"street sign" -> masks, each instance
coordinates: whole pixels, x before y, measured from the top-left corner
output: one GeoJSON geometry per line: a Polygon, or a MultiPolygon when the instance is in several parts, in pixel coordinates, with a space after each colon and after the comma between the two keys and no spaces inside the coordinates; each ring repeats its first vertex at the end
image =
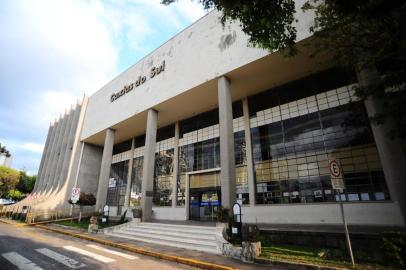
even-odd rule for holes
{"type": "Polygon", "coordinates": [[[116,182],[115,178],[109,178],[109,180],[108,187],[111,188],[116,187],[116,182]]]}
{"type": "Polygon", "coordinates": [[[80,195],[80,188],[74,187],[73,189],[72,187],[71,200],[73,204],[74,202],[74,204],[78,202],[80,195]]]}
{"type": "Polygon", "coordinates": [[[104,205],[103,210],[102,224],[103,223],[108,223],[109,213],[109,207],[108,205],[104,205]]]}
{"type": "Polygon", "coordinates": [[[345,189],[345,185],[343,177],[342,168],[339,160],[329,160],[329,169],[331,178],[332,188],[335,190],[340,190],[336,196],[339,196],[339,200],[340,210],[344,227],[346,237],[347,245],[347,246],[353,266],[355,265],[354,257],[353,255],[349,232],[345,216],[344,209],[342,201],[342,197],[343,195],[345,199],[345,194],[339,194],[345,189]]]}
{"type": "Polygon", "coordinates": [[[335,189],[339,189],[341,190],[345,188],[345,186],[343,178],[341,165],[339,160],[329,160],[329,169],[331,178],[332,188],[335,189]]]}
{"type": "Polygon", "coordinates": [[[341,167],[339,160],[330,160],[329,163],[329,170],[332,177],[338,178],[342,178],[342,174],[341,167]]]}

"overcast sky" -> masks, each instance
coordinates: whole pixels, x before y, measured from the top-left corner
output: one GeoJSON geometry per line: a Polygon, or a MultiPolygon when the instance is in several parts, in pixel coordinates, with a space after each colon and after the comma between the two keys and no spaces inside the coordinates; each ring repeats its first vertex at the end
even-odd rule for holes
{"type": "Polygon", "coordinates": [[[159,4],[160,0],[98,0],[92,1],[78,0],[74,1],[60,0],[0,0],[0,143],[8,148],[13,156],[12,167],[25,170],[32,175],[37,173],[49,125],[61,114],[85,94],[90,95],[177,33],[204,15],[203,9],[194,1],[182,0],[168,7],[159,4]]]}

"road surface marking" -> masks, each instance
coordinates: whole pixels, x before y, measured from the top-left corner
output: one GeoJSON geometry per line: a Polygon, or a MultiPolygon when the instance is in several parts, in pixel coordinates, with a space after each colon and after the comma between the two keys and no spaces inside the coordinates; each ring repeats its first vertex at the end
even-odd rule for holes
{"type": "Polygon", "coordinates": [[[43,270],[42,268],[38,266],[34,263],[26,258],[22,256],[16,252],[10,252],[8,253],[3,253],[2,256],[7,260],[16,266],[21,270],[43,270]]]}
{"type": "Polygon", "coordinates": [[[140,259],[138,258],[140,257],[134,256],[120,252],[104,248],[96,245],[90,244],[86,246],[93,248],[94,249],[95,249],[108,253],[119,256],[132,260],[136,259],[140,259]]]}
{"type": "Polygon", "coordinates": [[[114,262],[115,260],[98,254],[94,253],[78,248],[71,246],[64,246],[63,248],[67,250],[75,252],[92,258],[102,262],[107,263],[114,262]]]}
{"type": "Polygon", "coordinates": [[[40,249],[34,249],[38,252],[48,257],[65,265],[71,268],[80,268],[86,266],[86,264],[82,263],[79,262],[73,259],[59,253],[58,253],[46,248],[42,248],[40,249]]]}

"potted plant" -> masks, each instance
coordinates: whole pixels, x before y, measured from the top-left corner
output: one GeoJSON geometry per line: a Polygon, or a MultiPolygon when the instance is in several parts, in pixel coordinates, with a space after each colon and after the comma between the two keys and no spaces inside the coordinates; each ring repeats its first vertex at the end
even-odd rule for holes
{"type": "Polygon", "coordinates": [[[88,232],[91,233],[97,233],[98,231],[98,221],[100,214],[99,212],[93,212],[91,216],[89,221],[88,232]]]}
{"type": "Polygon", "coordinates": [[[255,257],[259,257],[261,253],[261,249],[260,234],[259,228],[256,225],[244,224],[242,228],[243,238],[242,244],[243,250],[242,249],[243,256],[245,259],[250,261],[255,257]]]}

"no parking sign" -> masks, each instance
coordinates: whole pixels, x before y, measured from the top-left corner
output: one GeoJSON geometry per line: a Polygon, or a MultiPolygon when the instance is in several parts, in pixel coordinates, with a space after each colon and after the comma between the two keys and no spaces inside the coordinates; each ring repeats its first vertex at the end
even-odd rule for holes
{"type": "Polygon", "coordinates": [[[330,160],[329,163],[329,169],[331,178],[332,188],[335,189],[344,189],[345,187],[343,179],[342,170],[341,165],[339,160],[330,160]]]}
{"type": "Polygon", "coordinates": [[[73,204],[77,203],[78,199],[79,201],[80,193],[80,188],[74,187],[75,188],[72,188],[71,199],[72,203],[75,203],[73,204]]]}

